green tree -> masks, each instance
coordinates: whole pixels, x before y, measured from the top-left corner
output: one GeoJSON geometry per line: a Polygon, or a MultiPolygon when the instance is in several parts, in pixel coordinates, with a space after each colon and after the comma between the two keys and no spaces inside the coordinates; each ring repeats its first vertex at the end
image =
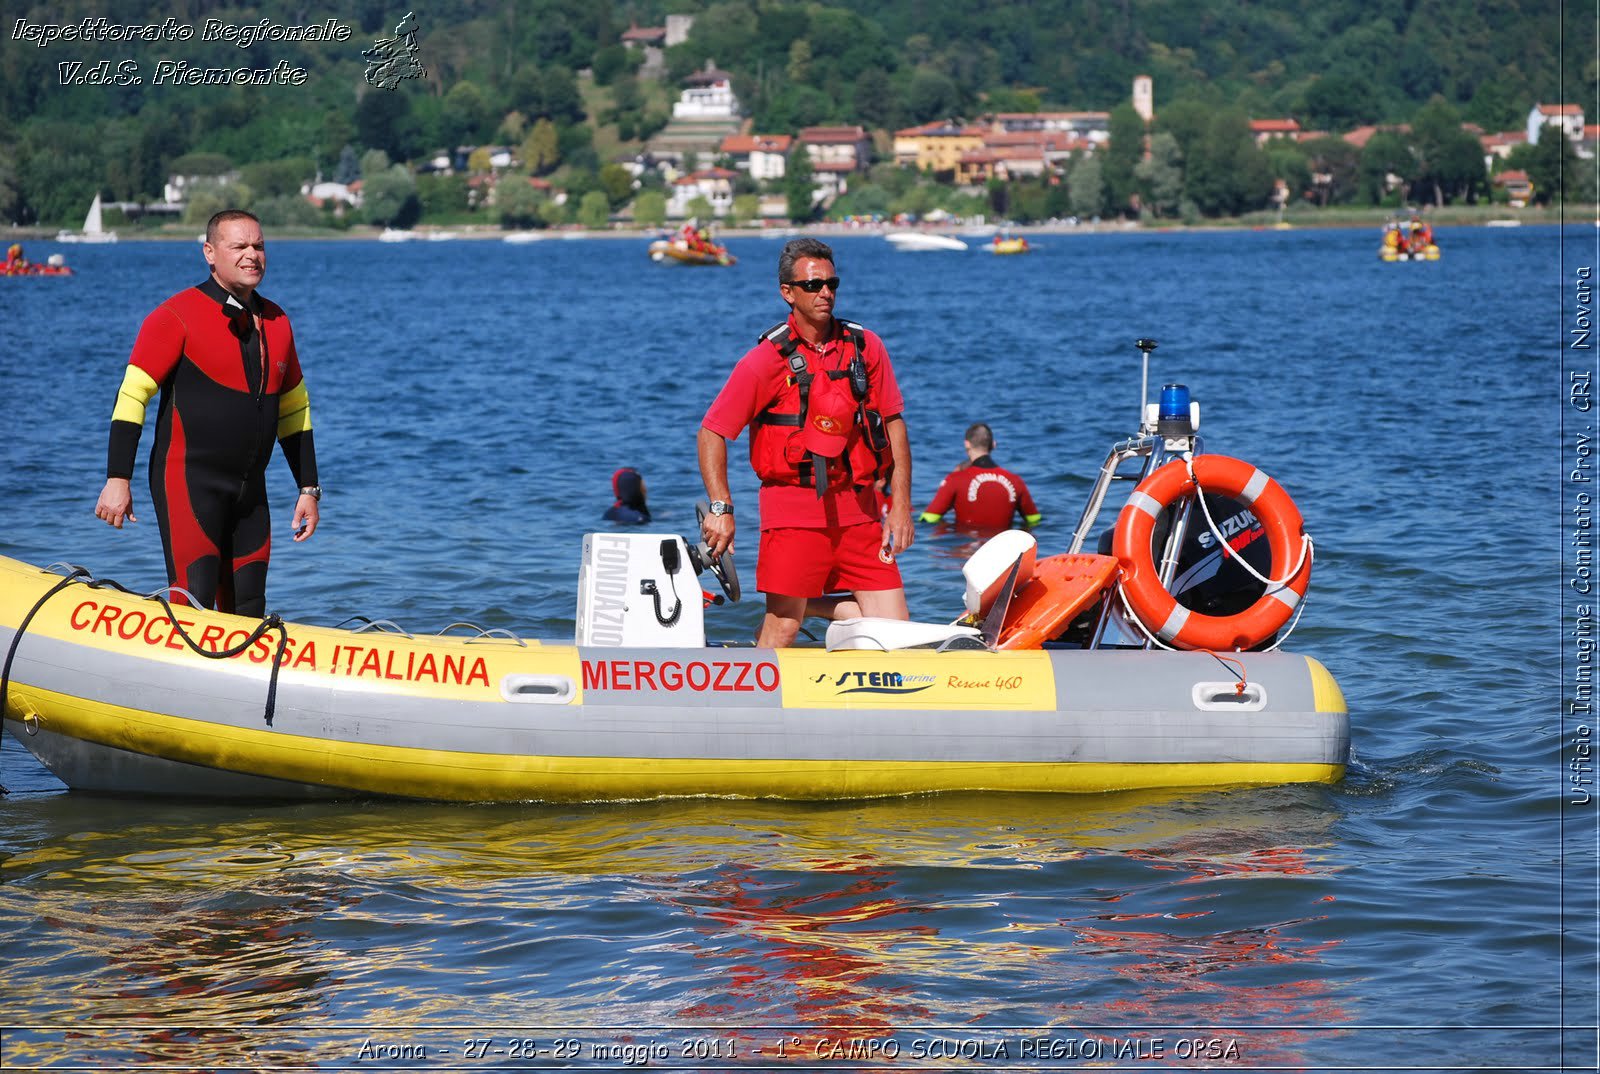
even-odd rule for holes
{"type": "Polygon", "coordinates": [[[1369,204],[1380,204],[1389,192],[1389,175],[1395,176],[1399,181],[1402,201],[1408,196],[1409,186],[1415,171],[1416,162],[1408,138],[1400,132],[1392,130],[1380,130],[1373,134],[1361,151],[1357,170],[1358,182],[1362,196],[1369,204]]]}
{"type": "Polygon", "coordinates": [[[417,194],[424,218],[453,216],[466,213],[470,206],[469,196],[470,189],[464,176],[454,175],[417,176],[417,194]]]}
{"type": "Polygon", "coordinates": [[[1101,215],[1105,197],[1105,188],[1100,160],[1093,154],[1084,154],[1075,161],[1068,174],[1069,200],[1074,215],[1086,219],[1095,218],[1101,215]]]}
{"type": "Polygon", "coordinates": [[[914,123],[924,123],[958,114],[961,109],[962,95],[953,80],[943,73],[927,69],[920,69],[914,72],[901,95],[909,119],[914,123]]]}
{"type": "Polygon", "coordinates": [[[1358,188],[1357,173],[1360,152],[1341,137],[1329,135],[1303,143],[1307,165],[1311,173],[1311,188],[1319,205],[1342,204],[1353,200],[1358,188]]]}
{"type": "Polygon", "coordinates": [[[540,210],[545,200],[524,175],[507,174],[494,187],[495,208],[502,228],[515,230],[546,226],[546,221],[540,210]]]}
{"type": "Polygon", "coordinates": [[[240,179],[254,190],[258,197],[299,196],[301,188],[315,178],[316,168],[311,158],[291,158],[278,161],[265,161],[244,165],[240,170],[240,179]]]}
{"type": "MultiPolygon", "coordinates": [[[[223,154],[195,152],[176,157],[170,162],[168,169],[171,174],[187,176],[201,176],[222,177],[233,171],[234,167],[232,160],[223,154]]],[[[386,157],[383,166],[387,167],[389,162],[386,157]]]]}
{"type": "Polygon", "coordinates": [[[1443,97],[1435,95],[1414,117],[1412,124],[1412,144],[1417,159],[1416,180],[1419,187],[1438,206],[1445,204],[1446,200],[1464,196],[1474,200],[1487,181],[1481,148],[1476,138],[1462,129],[1459,114],[1443,97]]]}
{"type": "Polygon", "coordinates": [[[1170,133],[1176,140],[1182,159],[1187,160],[1191,158],[1200,142],[1204,139],[1212,117],[1215,111],[1214,107],[1192,98],[1184,98],[1172,102],[1157,112],[1153,126],[1153,131],[1170,133]]]}
{"type": "Polygon", "coordinates": [[[659,227],[664,225],[666,220],[666,197],[659,191],[647,190],[640,193],[634,203],[634,219],[639,225],[647,227],[659,227]]]}
{"type": "Polygon", "coordinates": [[[1150,158],[1137,164],[1134,170],[1146,203],[1157,216],[1171,216],[1176,214],[1183,194],[1184,180],[1181,151],[1176,135],[1163,131],[1153,135],[1151,141],[1150,158]]]}
{"type": "Polygon", "coordinates": [[[617,209],[626,204],[633,197],[633,178],[628,169],[619,164],[607,164],[599,170],[598,179],[601,188],[608,202],[608,209],[617,209]]]}
{"type": "Polygon", "coordinates": [[[540,216],[545,222],[547,226],[559,226],[568,222],[570,217],[568,207],[552,198],[541,201],[538,210],[540,216]]]}
{"type": "Polygon", "coordinates": [[[809,82],[812,56],[811,42],[805,38],[798,38],[789,45],[786,73],[788,81],[793,85],[801,85],[809,82]]]}
{"type": "Polygon", "coordinates": [[[1311,128],[1339,132],[1344,132],[1375,121],[1379,118],[1381,111],[1371,89],[1370,80],[1357,78],[1343,73],[1331,73],[1316,79],[1305,89],[1302,111],[1305,121],[1311,128]]]}
{"type": "Polygon", "coordinates": [[[606,194],[600,190],[591,190],[583,195],[580,203],[578,217],[580,222],[588,229],[602,229],[607,226],[610,207],[606,194]]]}
{"type": "Polygon", "coordinates": [[[380,149],[372,149],[362,155],[360,163],[360,176],[365,180],[386,172],[392,167],[393,162],[387,153],[380,149]]]}
{"type": "Polygon", "coordinates": [[[592,67],[595,84],[602,86],[608,86],[621,81],[631,81],[630,75],[633,70],[642,60],[642,56],[637,57],[628,47],[619,43],[615,43],[599,49],[594,55],[592,67]]]}
{"type": "Polygon", "coordinates": [[[299,195],[279,195],[257,200],[251,208],[265,226],[272,229],[287,228],[316,228],[324,225],[321,210],[299,195]]]}
{"type": "Polygon", "coordinates": [[[414,180],[403,165],[397,164],[385,171],[365,177],[363,185],[363,208],[368,221],[379,226],[405,228],[412,226],[420,218],[421,208],[416,193],[414,180]]]}
{"type": "Polygon", "coordinates": [[[438,139],[448,149],[480,140],[490,132],[495,122],[495,114],[488,97],[473,81],[463,79],[455,84],[445,95],[440,116],[438,139]]]}
{"type": "Polygon", "coordinates": [[[534,124],[521,148],[521,155],[524,166],[534,175],[543,175],[553,170],[561,161],[558,131],[548,118],[541,118],[534,124]]]}
{"type": "Polygon", "coordinates": [[[545,71],[541,81],[543,92],[542,106],[537,112],[559,125],[579,124],[585,119],[582,98],[572,71],[564,67],[552,67],[545,71]]]}
{"type": "Polygon", "coordinates": [[[1307,155],[1302,145],[1285,138],[1275,138],[1268,141],[1263,150],[1267,160],[1270,174],[1274,179],[1282,180],[1290,199],[1302,196],[1312,188],[1313,182],[1307,155]]]}
{"type": "Polygon", "coordinates": [[[213,215],[225,209],[234,208],[249,208],[251,199],[237,186],[205,187],[191,193],[185,206],[183,217],[185,224],[195,227],[204,227],[213,215]]]}
{"type": "Polygon", "coordinates": [[[0,144],[0,223],[8,223],[15,224],[20,222],[21,197],[14,160],[15,147],[0,144]]]}
{"type": "Polygon", "coordinates": [[[1112,110],[1109,120],[1109,144],[1105,152],[1102,165],[1107,197],[1114,211],[1121,213],[1129,207],[1130,200],[1137,191],[1134,169],[1143,157],[1145,131],[1144,122],[1132,105],[1125,102],[1112,110]]]}
{"type": "Polygon", "coordinates": [[[871,66],[857,74],[852,93],[855,114],[868,128],[886,128],[896,125],[899,114],[899,106],[890,77],[879,67],[871,66]]]}
{"type": "Polygon", "coordinates": [[[369,88],[356,105],[355,122],[358,141],[369,149],[381,150],[394,160],[409,159],[415,150],[411,138],[412,133],[409,123],[411,107],[409,94],[403,92],[369,88]]]}
{"type": "Polygon", "coordinates": [[[1243,112],[1228,109],[1214,116],[1206,135],[1189,157],[1185,190],[1206,215],[1233,215],[1260,208],[1269,200],[1273,187],[1272,178],[1266,157],[1256,145],[1243,112]]]}
{"type": "Polygon", "coordinates": [[[787,212],[791,222],[797,224],[809,222],[814,218],[815,208],[813,185],[814,171],[809,153],[804,145],[797,145],[788,156],[785,175],[783,182],[787,212]]]}
{"type": "Polygon", "coordinates": [[[703,195],[697,195],[686,204],[686,214],[689,218],[697,220],[703,225],[710,224],[715,218],[715,209],[711,202],[703,195]]]}
{"type": "Polygon", "coordinates": [[[740,194],[733,199],[730,216],[731,222],[738,226],[746,225],[760,219],[760,201],[758,196],[753,194],[740,194]]]}
{"type": "Polygon", "coordinates": [[[1576,153],[1570,141],[1554,128],[1546,127],[1541,133],[1537,145],[1522,145],[1513,150],[1508,162],[1511,167],[1526,171],[1534,187],[1534,201],[1541,205],[1572,198],[1572,193],[1578,186],[1576,153]]]}

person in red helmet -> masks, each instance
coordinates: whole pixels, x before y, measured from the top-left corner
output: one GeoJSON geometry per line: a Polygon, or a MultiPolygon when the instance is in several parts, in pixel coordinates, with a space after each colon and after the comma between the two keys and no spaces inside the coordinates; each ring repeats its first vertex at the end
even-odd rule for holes
{"type": "Polygon", "coordinates": [[[648,524],[653,520],[647,504],[645,480],[634,467],[622,467],[613,473],[612,484],[615,502],[603,515],[603,520],[624,524],[648,524]]]}

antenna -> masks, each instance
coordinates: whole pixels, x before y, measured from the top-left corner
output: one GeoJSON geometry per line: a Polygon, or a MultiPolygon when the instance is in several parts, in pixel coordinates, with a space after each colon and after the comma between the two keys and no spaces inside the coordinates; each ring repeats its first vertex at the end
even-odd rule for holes
{"type": "Polygon", "coordinates": [[[1141,399],[1138,412],[1141,427],[1144,422],[1145,410],[1148,398],[1148,373],[1151,352],[1158,347],[1158,342],[1154,339],[1142,337],[1136,340],[1136,347],[1142,351],[1142,358],[1141,399]]]}

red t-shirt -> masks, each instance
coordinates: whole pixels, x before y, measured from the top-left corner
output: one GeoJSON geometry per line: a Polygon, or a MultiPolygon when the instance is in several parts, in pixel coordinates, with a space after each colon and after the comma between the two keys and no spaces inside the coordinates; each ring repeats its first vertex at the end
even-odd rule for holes
{"type": "MultiPolygon", "coordinates": [[[[702,421],[703,427],[732,441],[757,417],[776,403],[792,409],[798,406],[798,387],[789,382],[789,370],[777,347],[765,338],[739,360],[702,421]]],[[[813,487],[762,483],[758,505],[762,530],[787,527],[820,528],[881,521],[876,487],[830,489],[820,499],[813,487]]],[[[877,410],[885,420],[903,413],[903,401],[888,354],[879,336],[866,330],[864,358],[869,377],[867,408],[877,410]]],[[[835,324],[834,335],[818,350],[800,338],[798,325],[792,313],[787,324],[813,369],[841,369],[849,364],[850,350],[835,324]]]]}
{"type": "Polygon", "coordinates": [[[1014,516],[1019,511],[1029,525],[1038,518],[1039,512],[1028,488],[1020,476],[994,464],[992,459],[986,455],[945,476],[924,514],[924,520],[941,517],[954,506],[957,526],[963,529],[1000,531],[1010,527],[1014,516]]]}

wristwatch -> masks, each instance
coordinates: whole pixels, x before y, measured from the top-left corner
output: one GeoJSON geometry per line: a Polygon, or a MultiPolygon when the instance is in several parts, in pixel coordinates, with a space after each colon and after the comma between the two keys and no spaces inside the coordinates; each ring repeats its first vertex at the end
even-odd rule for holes
{"type": "Polygon", "coordinates": [[[306,486],[299,489],[300,495],[309,495],[315,500],[320,501],[323,492],[322,488],[319,486],[306,486]]]}
{"type": "Polygon", "coordinates": [[[734,513],[733,505],[729,502],[721,500],[713,500],[709,506],[709,511],[712,516],[731,515],[734,513]]]}

